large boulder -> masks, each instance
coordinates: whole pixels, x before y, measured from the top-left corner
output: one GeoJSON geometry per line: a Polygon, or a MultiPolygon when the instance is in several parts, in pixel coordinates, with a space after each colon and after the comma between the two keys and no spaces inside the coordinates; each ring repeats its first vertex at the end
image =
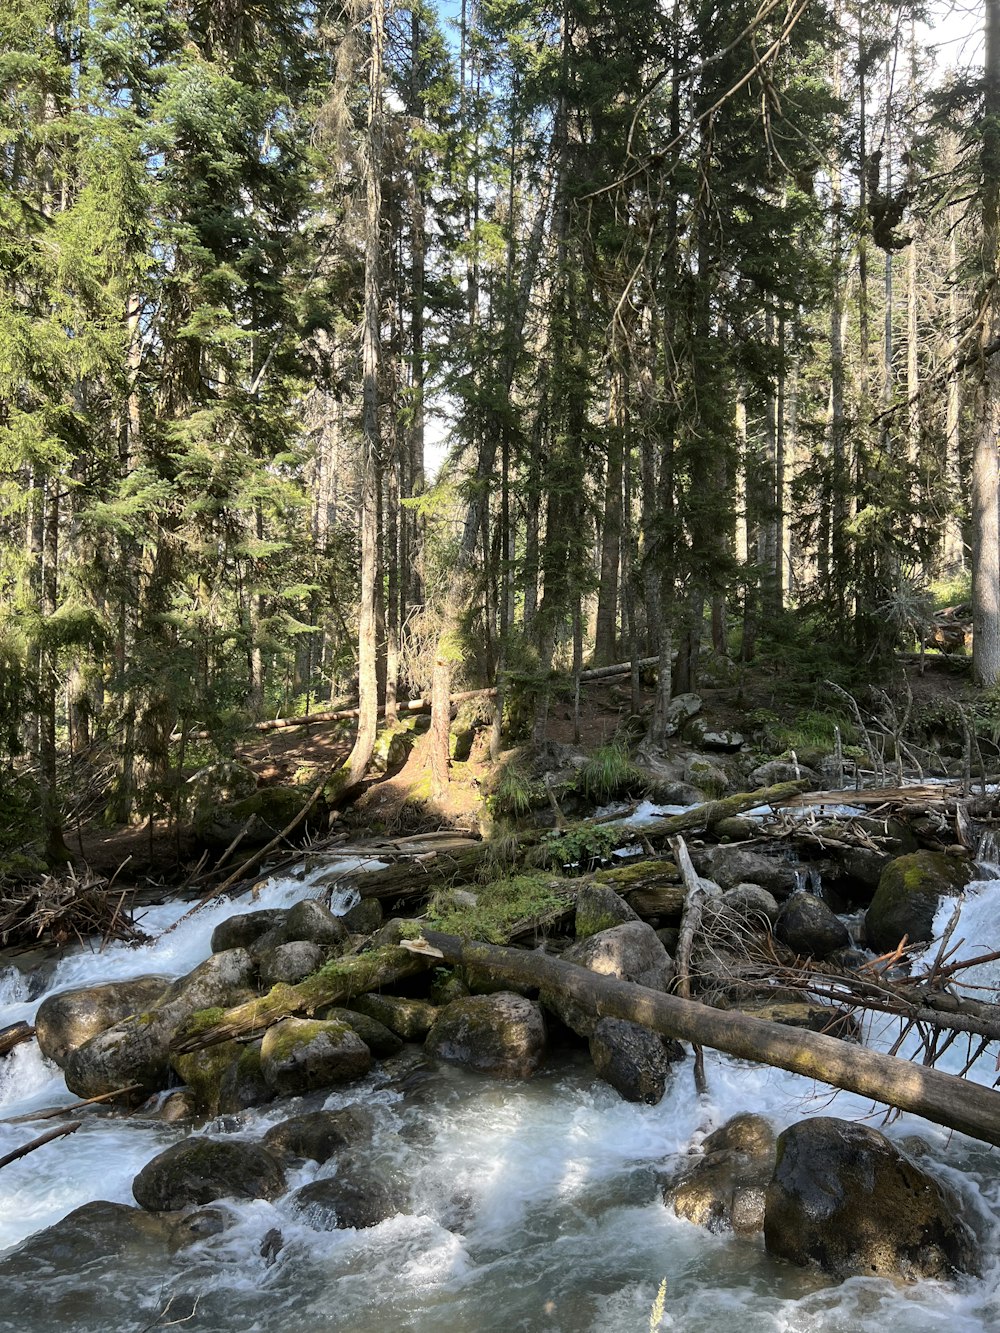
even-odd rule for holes
{"type": "Polygon", "coordinates": [[[269,949],[260,956],[259,963],[260,983],[266,990],[279,983],[294,985],[317,971],[324,961],[326,956],[322,947],[310,941],[294,940],[269,949]]]}
{"type": "Polygon", "coordinates": [[[272,1127],[264,1136],[264,1145],[284,1160],[292,1161],[305,1159],[323,1163],[335,1154],[345,1149],[366,1146],[371,1142],[374,1126],[374,1118],[371,1112],[359,1105],[352,1105],[337,1111],[320,1110],[291,1117],[272,1127]]]}
{"type": "Polygon", "coordinates": [[[341,919],[332,913],[328,907],[317,899],[304,899],[289,909],[285,922],[287,937],[289,941],[308,941],[328,951],[341,949],[349,940],[348,928],[341,919]]]}
{"type": "Polygon", "coordinates": [[[330,1005],[317,1011],[316,1017],[343,1023],[354,1030],[376,1058],[396,1055],[403,1047],[403,1039],[382,1023],[362,1012],[330,1005]]]}
{"type": "Polygon", "coordinates": [[[208,1116],[220,1114],[235,1114],[250,1107],[271,1101],[275,1095],[262,1076],[260,1040],[246,1044],[236,1041],[220,1043],[184,1054],[175,1054],[171,1057],[173,1068],[191,1092],[193,1113],[208,1116]]]}
{"type": "Polygon", "coordinates": [[[544,1019],[539,1005],[514,993],[499,992],[489,995],[471,996],[453,1001],[443,1010],[427,1036],[426,1047],[429,1053],[446,1062],[506,1078],[529,1078],[540,1066],[545,1055],[546,1035],[544,1019]]]}
{"type": "Polygon", "coordinates": [[[416,1041],[423,1040],[438,1018],[439,1008],[427,1001],[412,998],[368,993],[351,1000],[349,1007],[359,1014],[374,1020],[405,1041],[416,1041]]]}
{"type": "Polygon", "coordinates": [[[239,948],[250,949],[261,936],[283,925],[287,915],[287,909],[262,909],[226,918],[215,927],[211,939],[211,946],[213,953],[239,948]]]}
{"type": "Polygon", "coordinates": [[[41,1053],[64,1069],[71,1053],[91,1038],[129,1017],[153,1007],[162,996],[170,983],[167,978],[148,976],[129,980],[69,990],[47,997],[40,1006],[35,1019],[36,1037],[41,1053]]]}
{"type": "Polygon", "coordinates": [[[942,896],[957,896],[974,877],[975,869],[968,857],[927,850],[920,850],[894,859],[883,870],[873,899],[866,915],[865,928],[869,944],[878,951],[888,951],[895,948],[905,934],[911,943],[931,941],[934,914],[942,896]]]}
{"type": "Polygon", "coordinates": [[[822,899],[805,892],[793,894],[783,905],[776,920],[774,932],[779,941],[798,954],[822,959],[836,950],[849,946],[850,937],[846,926],[822,899]]]}
{"type": "Polygon", "coordinates": [[[186,976],[171,984],[157,1006],[126,1019],[102,1031],[69,1054],[64,1072],[68,1089],[81,1097],[92,1097],[133,1085],[146,1094],[168,1086],[171,1074],[169,1044],[181,1025],[197,1010],[229,1006],[248,996],[246,988],[254,973],[254,963],[245,949],[234,949],[214,954],[186,976]]]}
{"type": "Polygon", "coordinates": [[[692,850],[692,860],[700,875],[712,880],[725,890],[743,883],[753,883],[766,889],[777,899],[782,900],[794,892],[798,885],[794,867],[782,858],[768,856],[752,849],[737,845],[718,845],[692,850]]]}
{"type": "Polygon", "coordinates": [[[803,1266],[814,1263],[837,1279],[855,1275],[918,1278],[946,1278],[957,1272],[979,1271],[978,1247],[972,1230],[962,1219],[962,1202],[955,1192],[922,1169],[878,1131],[866,1126],[824,1117],[796,1123],[779,1136],[774,1174],[767,1190],[764,1229],[766,1248],[771,1254],[803,1266]]]}
{"type": "Polygon", "coordinates": [[[766,1190],[772,1175],[775,1157],[775,1135],[770,1123],[758,1114],[745,1113],[735,1117],[704,1140],[701,1155],[665,1188],[665,1200],[678,1217],[684,1218],[713,1232],[734,1231],[741,1235],[760,1231],[764,1223],[766,1190]]]}
{"type": "Polygon", "coordinates": [[[152,1211],[172,1210],[207,1204],[221,1198],[275,1199],[285,1192],[287,1186],[283,1169],[276,1156],[259,1144],[250,1141],[194,1136],[183,1140],[152,1159],[137,1175],[133,1183],[133,1195],[142,1208],[152,1211]]]}
{"type": "Polygon", "coordinates": [[[359,1036],[349,1027],[340,1022],[289,1018],[270,1027],[263,1038],[261,1050],[261,1066],[266,1083],[279,1095],[293,1095],[354,1081],[367,1073],[371,1065],[371,1053],[359,1036]]]}
{"type": "MultiPolygon", "coordinates": [[[[643,921],[633,921],[602,931],[570,947],[562,958],[601,975],[628,981],[657,990],[666,990],[673,978],[674,972],[673,962],[652,926],[643,921]]],[[[590,1039],[598,1020],[575,1001],[557,991],[543,991],[541,1001],[578,1035],[590,1039]]]]}
{"type": "Polygon", "coordinates": [[[339,1162],[335,1177],[323,1177],[301,1187],[289,1195],[289,1203],[313,1229],[325,1230],[372,1227],[401,1211],[401,1202],[391,1184],[369,1166],[347,1160],[339,1162]]]}
{"type": "Polygon", "coordinates": [[[636,1023],[614,1018],[602,1018],[597,1022],[590,1040],[590,1053],[598,1076],[617,1090],[626,1101],[656,1104],[662,1099],[672,1063],[684,1058],[684,1050],[676,1041],[666,1041],[657,1033],[636,1023]]]}
{"type": "Polygon", "coordinates": [[[577,940],[581,940],[625,922],[639,920],[638,915],[613,888],[600,884],[589,884],[582,887],[577,897],[575,917],[575,932],[577,940]]]}

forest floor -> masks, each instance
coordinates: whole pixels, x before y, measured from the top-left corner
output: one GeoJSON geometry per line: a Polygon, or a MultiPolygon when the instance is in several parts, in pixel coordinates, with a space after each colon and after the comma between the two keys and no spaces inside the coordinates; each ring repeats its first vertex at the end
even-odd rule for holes
{"type": "MultiPolygon", "coordinates": [[[[468,761],[454,766],[454,780],[444,801],[413,800],[414,794],[429,791],[429,776],[425,746],[419,737],[401,769],[372,780],[352,808],[337,817],[353,830],[368,827],[376,831],[403,834],[441,827],[474,829],[495,769],[489,757],[488,728],[479,731],[468,761]]],[[[150,879],[177,883],[197,862],[201,852],[192,833],[163,819],[110,829],[96,820],[67,830],[67,843],[93,873],[131,884],[150,879]]],[[[776,662],[773,668],[698,688],[713,727],[747,731],[748,721],[767,716],[794,738],[798,719],[814,717],[828,708],[843,712],[844,704],[822,680],[792,680],[776,662]]],[[[342,726],[332,723],[252,735],[236,746],[235,759],[253,773],[259,787],[281,785],[332,769],[346,758],[352,739],[342,726]]],[[[611,741],[631,710],[627,677],[619,682],[592,682],[582,687],[578,738],[574,733],[573,705],[557,701],[548,716],[548,741],[590,753],[611,741]]],[[[946,716],[974,699],[970,677],[958,660],[928,653],[922,672],[915,654],[901,663],[902,673],[889,690],[902,713],[908,690],[913,714],[946,716]]],[[[652,707],[653,690],[645,685],[641,692],[642,709],[652,707]]]]}

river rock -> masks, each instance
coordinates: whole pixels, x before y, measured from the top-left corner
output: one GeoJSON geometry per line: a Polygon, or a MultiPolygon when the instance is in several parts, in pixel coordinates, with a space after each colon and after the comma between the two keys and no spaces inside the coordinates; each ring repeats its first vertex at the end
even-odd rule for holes
{"type": "Polygon", "coordinates": [[[354,1030],[342,1023],[288,1018],[270,1027],[263,1038],[261,1050],[261,1063],[265,1081],[278,1095],[290,1095],[350,1082],[367,1074],[371,1064],[371,1052],[354,1030]]]}
{"type": "Polygon", "coordinates": [[[237,948],[250,949],[262,935],[282,925],[287,915],[287,909],[263,909],[227,918],[217,925],[211,937],[211,946],[213,954],[237,948]]]}
{"type": "Polygon", "coordinates": [[[365,1146],[370,1143],[374,1129],[374,1115],[361,1105],[353,1105],[336,1111],[321,1110],[294,1116],[272,1127],[264,1136],[264,1145],[284,1160],[298,1160],[305,1159],[323,1163],[335,1154],[345,1149],[365,1146]]]}
{"type": "Polygon", "coordinates": [[[91,1038],[134,1014],[150,1009],[163,995],[170,983],[167,978],[148,976],[125,981],[64,991],[46,998],[39,1007],[35,1020],[36,1037],[41,1053],[64,1069],[71,1053],[91,1038]]]}
{"type": "Polygon", "coordinates": [[[740,846],[720,844],[692,850],[692,860],[700,875],[712,880],[725,890],[744,883],[751,883],[764,888],[780,901],[789,896],[798,887],[794,867],[783,859],[766,855],[758,851],[740,846]]]}
{"type": "Polygon", "coordinates": [[[135,1084],[146,1094],[167,1087],[171,1077],[169,1044],[182,1023],[198,1010],[215,1007],[227,1007],[246,996],[245,986],[254,973],[254,964],[247,950],[235,949],[214,954],[186,976],[172,984],[156,1007],[118,1023],[101,1032],[70,1053],[65,1070],[66,1086],[79,1097],[92,1097],[135,1084]]]}
{"type": "Polygon", "coordinates": [[[384,912],[378,899],[372,898],[363,898],[345,912],[340,919],[349,932],[369,936],[380,928],[384,920],[384,912]]]}
{"type": "Polygon", "coordinates": [[[389,1183],[372,1168],[349,1161],[339,1162],[336,1176],[316,1179],[294,1191],[289,1197],[289,1203],[313,1229],[321,1230],[369,1228],[400,1212],[400,1203],[389,1183]]]}
{"type": "Polygon", "coordinates": [[[639,917],[614,889],[598,884],[589,884],[582,887],[577,897],[575,917],[575,933],[578,941],[627,921],[638,921],[639,917]]]}
{"type": "Polygon", "coordinates": [[[929,942],[933,937],[932,922],[941,897],[958,895],[974,876],[974,866],[968,858],[929,850],[920,850],[894,859],[883,870],[878,887],[866,914],[865,927],[868,943],[877,951],[893,950],[905,934],[911,942],[929,942]]]}
{"type": "Polygon", "coordinates": [[[706,718],[699,716],[690,720],[684,725],[683,732],[685,739],[694,745],[706,750],[727,753],[733,753],[740,750],[745,743],[745,737],[735,729],[721,728],[713,728],[706,718]]]}
{"type": "MultiPolygon", "coordinates": [[[[674,972],[673,962],[653,928],[645,922],[635,920],[598,933],[566,950],[562,958],[599,974],[632,982],[658,990],[666,990],[673,978],[674,972]]],[[[560,993],[544,991],[541,996],[542,1003],[553,1012],[578,1035],[590,1039],[598,1020],[571,998],[560,993]]]]}
{"type": "Polygon", "coordinates": [[[685,766],[685,780],[699,790],[698,800],[703,800],[705,794],[714,797],[719,797],[728,789],[729,779],[724,770],[703,756],[697,755],[690,757],[685,766]]]}
{"type": "Polygon", "coordinates": [[[665,1189],[665,1200],[677,1215],[713,1232],[732,1231],[745,1235],[760,1231],[764,1224],[766,1190],[772,1174],[775,1157],[775,1135],[770,1123],[758,1114],[745,1113],[735,1117],[704,1140],[700,1157],[665,1189]]]}
{"type": "Polygon", "coordinates": [[[490,995],[472,996],[454,1001],[443,1010],[427,1036],[426,1049],[432,1055],[443,1061],[505,1078],[529,1078],[538,1070],[544,1058],[546,1042],[545,1022],[539,1004],[511,992],[498,992],[490,995]]]}
{"type": "Polygon", "coordinates": [[[184,1054],[175,1054],[171,1056],[172,1067],[193,1094],[195,1112],[204,1116],[235,1114],[249,1107],[266,1103],[276,1096],[263,1077],[259,1040],[251,1043],[224,1042],[184,1054]]]}
{"type": "Polygon", "coordinates": [[[335,1006],[318,1009],[316,1016],[324,1020],[331,1020],[343,1023],[353,1029],[375,1057],[382,1058],[396,1054],[403,1048],[403,1041],[397,1034],[377,1020],[362,1012],[335,1006]]]}
{"type": "MultiPolygon", "coordinates": [[[[12,1316],[11,1299],[16,1295],[15,1280],[34,1279],[46,1271],[61,1273],[79,1271],[101,1259],[122,1258],[131,1263],[144,1259],[163,1262],[166,1257],[169,1235],[169,1223],[130,1205],[99,1200],[84,1204],[50,1226],[26,1238],[0,1259],[0,1281],[5,1289],[0,1320],[12,1316]]],[[[28,1318],[17,1327],[27,1327],[28,1318]]]]}
{"type": "Polygon", "coordinates": [[[717,900],[715,905],[722,908],[731,919],[740,923],[753,930],[767,929],[777,918],[779,911],[779,905],[775,896],[759,885],[745,882],[724,891],[721,900],[717,900]]]}
{"type": "Polygon", "coordinates": [[[792,895],[783,905],[775,923],[774,933],[777,939],[797,954],[822,959],[835,950],[846,947],[850,942],[849,932],[838,916],[819,897],[803,892],[792,895]]]}
{"type": "Polygon", "coordinates": [[[221,1198],[276,1199],[287,1189],[284,1172],[278,1160],[269,1150],[252,1141],[216,1138],[198,1135],[183,1140],[152,1159],[136,1176],[133,1183],[133,1195],[141,1207],[150,1211],[167,1211],[207,1204],[221,1198]]]}
{"type": "Polygon", "coordinates": [[[602,1018],[597,1022],[590,1040],[590,1053],[598,1076],[617,1090],[624,1100],[654,1105],[662,1099],[672,1063],[684,1058],[684,1049],[675,1041],[665,1041],[660,1035],[636,1023],[614,1018],[602,1018]]]}
{"type": "Polygon", "coordinates": [[[750,791],[790,782],[805,780],[818,783],[818,775],[809,768],[783,760],[771,760],[757,767],[749,775],[750,791]]]}
{"type": "Polygon", "coordinates": [[[688,692],[675,695],[667,706],[664,716],[664,735],[669,736],[676,735],[679,729],[690,719],[694,717],[701,711],[703,704],[701,697],[694,693],[688,692]]]}
{"type": "Polygon", "coordinates": [[[418,1041],[424,1039],[439,1016],[440,1009],[426,1001],[412,998],[368,993],[350,1001],[349,1008],[376,1021],[389,1029],[405,1041],[418,1041]]]}
{"type": "Polygon", "coordinates": [[[803,1266],[815,1263],[837,1279],[855,1275],[918,1278],[946,1278],[957,1272],[979,1272],[979,1256],[973,1231],[961,1218],[962,1201],[952,1189],[931,1176],[878,1131],[862,1125],[824,1117],[796,1123],[779,1136],[774,1174],[767,1191],[764,1230],[767,1252],[803,1266]]]}
{"type": "Polygon", "coordinates": [[[172,1254],[221,1234],[232,1226],[238,1219],[237,1213],[227,1207],[214,1204],[186,1213],[171,1223],[169,1233],[169,1244],[172,1254]]]}
{"type": "Polygon", "coordinates": [[[321,966],[326,956],[324,949],[317,944],[304,940],[293,940],[270,949],[259,956],[259,969],[261,985],[268,990],[278,983],[295,984],[309,976],[321,966]]]}
{"type": "Polygon", "coordinates": [[[342,948],[349,940],[349,930],[342,920],[333,914],[328,907],[317,899],[304,899],[289,909],[285,922],[287,937],[290,941],[308,941],[328,951],[342,948]]]}

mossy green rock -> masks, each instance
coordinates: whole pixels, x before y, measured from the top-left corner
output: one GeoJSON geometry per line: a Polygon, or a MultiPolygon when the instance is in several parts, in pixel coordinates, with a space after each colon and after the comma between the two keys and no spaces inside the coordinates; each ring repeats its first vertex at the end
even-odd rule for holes
{"type": "Polygon", "coordinates": [[[928,1174],[879,1132],[866,1126],[822,1116],[793,1125],[779,1136],[774,1174],[767,1189],[764,1228],[767,1252],[802,1266],[814,1264],[838,1279],[859,1275],[867,1277],[947,1278],[958,1272],[978,1272],[980,1260],[975,1236],[962,1218],[962,1201],[952,1189],[928,1174]]]}
{"type": "Polygon", "coordinates": [[[403,1040],[394,1032],[376,1019],[359,1011],[334,1006],[319,1010],[316,1017],[343,1023],[356,1032],[375,1057],[384,1057],[398,1053],[403,1048],[403,1040]]]}
{"type": "Polygon", "coordinates": [[[243,1110],[272,1100],[275,1094],[267,1084],[261,1066],[260,1041],[247,1044],[233,1041],[222,1043],[184,1054],[173,1054],[171,1062],[176,1073],[182,1078],[192,1094],[194,1111],[200,1115],[235,1114],[243,1110]]]}
{"type": "Polygon", "coordinates": [[[439,1011],[436,1006],[422,1000],[370,993],[358,997],[350,1002],[349,1009],[375,1020],[406,1041],[423,1041],[437,1019],[439,1011]]]}
{"type": "Polygon", "coordinates": [[[269,1028],[262,1041],[261,1062],[264,1077],[269,1087],[279,1095],[291,1095],[350,1082],[365,1075],[371,1066],[371,1053],[359,1036],[344,1023],[288,1018],[269,1028]]]}
{"type": "Polygon", "coordinates": [[[427,1051],[440,1060],[506,1078],[528,1078],[538,1070],[544,1058],[546,1043],[545,1024],[540,1005],[512,992],[500,992],[492,995],[472,996],[454,1001],[443,1010],[427,1037],[427,1051]]]}
{"type": "Polygon", "coordinates": [[[598,884],[591,884],[583,887],[577,897],[575,920],[575,933],[578,940],[587,938],[603,930],[610,929],[624,922],[639,920],[638,916],[613,888],[598,884]]]}
{"type": "Polygon", "coordinates": [[[133,1182],[133,1195],[141,1207],[150,1211],[172,1210],[211,1203],[218,1198],[275,1199],[286,1191],[286,1182],[284,1172],[277,1158],[261,1145],[248,1141],[195,1136],[174,1145],[156,1157],[141,1170],[133,1182]]]}
{"type": "Polygon", "coordinates": [[[941,897],[958,895],[974,876],[973,863],[965,857],[927,850],[922,850],[896,858],[885,867],[866,917],[865,929],[869,945],[880,952],[894,949],[905,934],[911,943],[931,941],[934,915],[941,897]]]}

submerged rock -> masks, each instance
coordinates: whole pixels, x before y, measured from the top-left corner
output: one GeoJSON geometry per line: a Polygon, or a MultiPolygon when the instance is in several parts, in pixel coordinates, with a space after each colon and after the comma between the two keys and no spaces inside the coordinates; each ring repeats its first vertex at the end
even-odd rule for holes
{"type": "Polygon", "coordinates": [[[590,1053],[598,1076],[617,1090],[626,1101],[656,1104],[662,1099],[672,1064],[684,1058],[684,1049],[675,1041],[665,1041],[660,1035],[636,1023],[614,1018],[603,1018],[597,1022],[590,1040],[590,1053]]]}
{"type": "Polygon", "coordinates": [[[47,997],[40,1006],[35,1019],[36,1037],[41,1053],[64,1069],[71,1053],[95,1036],[134,1014],[150,1009],[164,994],[170,984],[167,978],[150,976],[69,990],[47,997]]]}
{"type": "Polygon", "coordinates": [[[325,1230],[372,1227],[402,1211],[401,1203],[391,1185],[370,1166],[346,1161],[338,1165],[337,1175],[315,1180],[293,1192],[287,1201],[316,1230],[325,1230]]]}
{"type": "Polygon", "coordinates": [[[905,934],[911,942],[929,942],[933,936],[933,919],[941,897],[958,895],[975,875],[974,865],[967,857],[926,850],[921,850],[894,859],[883,869],[876,892],[866,914],[865,927],[868,943],[877,951],[893,950],[905,934]]]}
{"type": "Polygon", "coordinates": [[[979,1253],[974,1233],[961,1217],[962,1204],[958,1194],[918,1166],[883,1135],[869,1127],[824,1117],[796,1123],[779,1136],[774,1174],[767,1191],[764,1230],[767,1252],[800,1265],[815,1263],[837,1279],[856,1275],[943,1279],[957,1272],[979,1272],[979,1253]]]}
{"type": "Polygon", "coordinates": [[[263,1038],[261,1050],[261,1064],[265,1082],[279,1095],[290,1095],[350,1082],[365,1075],[371,1066],[371,1053],[359,1036],[350,1028],[340,1022],[289,1018],[270,1027],[263,1038]]]}
{"type": "Polygon", "coordinates": [[[82,1205],[54,1224],[28,1237],[0,1259],[0,1280],[5,1286],[2,1318],[10,1314],[9,1297],[13,1290],[6,1285],[17,1279],[37,1279],[40,1273],[80,1271],[99,1259],[117,1258],[137,1261],[144,1257],[165,1258],[169,1239],[169,1225],[166,1220],[152,1217],[148,1213],[129,1205],[99,1200],[82,1205]]]}
{"type": "Polygon", "coordinates": [[[773,1171],[775,1156],[775,1136],[771,1124],[758,1114],[747,1113],[736,1116],[704,1140],[702,1156],[665,1190],[665,1200],[677,1215],[716,1233],[731,1230],[739,1234],[750,1234],[760,1231],[764,1224],[766,1190],[773,1171]]]}
{"type": "Polygon", "coordinates": [[[166,1211],[211,1203],[220,1198],[275,1199],[287,1189],[284,1172],[277,1158],[261,1145],[248,1141],[195,1136],[177,1143],[153,1159],[138,1173],[133,1183],[133,1195],[142,1208],[152,1211],[166,1211]]]}
{"type": "Polygon", "coordinates": [[[507,1078],[527,1078],[532,1076],[543,1062],[546,1044],[545,1022],[539,1004],[511,992],[498,992],[490,995],[472,996],[454,1001],[445,1008],[428,1034],[426,1046],[429,1053],[446,1062],[507,1078]]]}
{"type": "Polygon", "coordinates": [[[321,1110],[292,1117],[271,1128],[264,1136],[264,1145],[284,1159],[307,1159],[322,1163],[344,1149],[370,1144],[374,1128],[374,1116],[365,1107],[349,1106],[338,1111],[321,1110]]]}

